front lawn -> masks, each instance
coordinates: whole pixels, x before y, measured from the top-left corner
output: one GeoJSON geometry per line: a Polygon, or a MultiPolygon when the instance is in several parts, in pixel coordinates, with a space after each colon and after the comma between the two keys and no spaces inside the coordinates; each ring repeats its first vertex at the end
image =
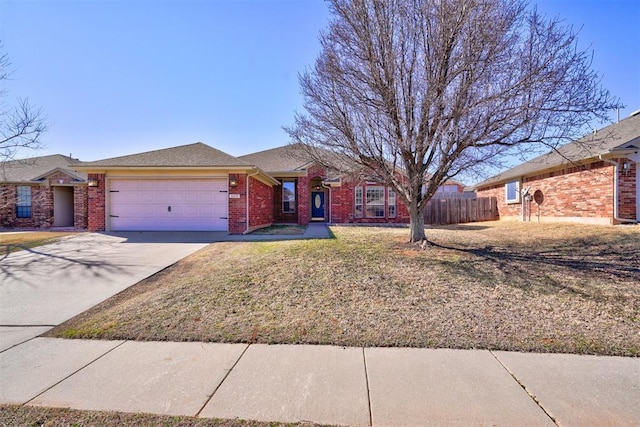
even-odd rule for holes
{"type": "Polygon", "coordinates": [[[337,239],[266,242],[230,242],[213,244],[53,330],[49,336],[80,338],[189,341],[331,344],[349,346],[394,346],[466,348],[640,356],[640,226],[611,227],[586,225],[489,222],[427,229],[427,236],[433,244],[425,250],[414,244],[407,244],[408,229],[389,228],[331,227],[337,239]]]}

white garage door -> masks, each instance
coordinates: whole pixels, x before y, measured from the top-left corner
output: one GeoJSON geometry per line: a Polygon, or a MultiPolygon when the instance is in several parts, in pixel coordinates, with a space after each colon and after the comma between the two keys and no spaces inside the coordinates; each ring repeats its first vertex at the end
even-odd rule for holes
{"type": "Polygon", "coordinates": [[[148,180],[110,180],[109,193],[109,213],[110,229],[116,231],[228,231],[228,195],[226,178],[218,179],[148,180]]]}

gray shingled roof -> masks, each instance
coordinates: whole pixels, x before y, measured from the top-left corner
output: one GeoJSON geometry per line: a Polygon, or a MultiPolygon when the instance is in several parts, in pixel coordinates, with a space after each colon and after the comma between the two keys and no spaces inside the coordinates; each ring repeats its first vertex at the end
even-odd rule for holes
{"type": "Polygon", "coordinates": [[[275,173],[294,172],[302,170],[305,166],[309,164],[309,160],[304,160],[304,150],[298,145],[288,145],[241,156],[238,158],[250,164],[255,165],[268,173],[275,173]]]}
{"type": "Polygon", "coordinates": [[[593,133],[589,134],[578,140],[560,147],[555,151],[544,154],[524,163],[520,164],[474,186],[474,188],[479,188],[497,184],[511,179],[538,174],[540,172],[581,162],[596,158],[600,155],[614,152],[626,148],[640,148],[640,113],[617,122],[593,133]]]}
{"type": "Polygon", "coordinates": [[[242,160],[200,142],[192,144],[164,149],[157,150],[136,154],[111,158],[90,162],[81,162],[77,165],[82,168],[103,167],[239,167],[237,166],[247,167],[252,165],[242,160]]]}
{"type": "Polygon", "coordinates": [[[57,154],[53,155],[10,161],[0,165],[0,182],[15,183],[33,183],[38,179],[58,169],[78,179],[83,181],[87,179],[87,173],[75,171],[74,165],[78,160],[67,156],[57,154]]]}

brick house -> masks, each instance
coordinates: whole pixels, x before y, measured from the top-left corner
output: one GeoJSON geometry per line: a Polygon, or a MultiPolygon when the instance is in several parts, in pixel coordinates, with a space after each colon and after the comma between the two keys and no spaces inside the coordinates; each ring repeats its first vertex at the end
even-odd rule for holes
{"type": "Polygon", "coordinates": [[[87,228],[87,175],[68,166],[78,160],[62,155],[51,155],[7,162],[0,167],[0,228],[34,228],[73,227],[77,229],[87,228]]]}
{"type": "Polygon", "coordinates": [[[561,147],[557,150],[543,155],[521,164],[474,186],[478,197],[495,196],[498,201],[498,208],[501,219],[537,220],[544,221],[567,221],[600,224],[613,224],[625,222],[637,222],[640,218],[640,174],[637,169],[640,158],[640,111],[629,117],[561,147]]]}
{"type": "MultiPolygon", "coordinates": [[[[5,227],[32,227],[73,226],[91,231],[222,231],[234,234],[247,233],[259,228],[279,223],[307,224],[313,222],[380,224],[404,224],[409,222],[408,210],[392,189],[372,180],[361,180],[348,176],[339,176],[316,164],[305,160],[300,146],[289,145],[239,157],[235,157],[202,143],[187,145],[89,162],[82,162],[62,156],[39,157],[37,169],[30,168],[25,162],[16,165],[11,183],[7,182],[7,194],[1,220],[5,227]],[[73,194],[68,210],[73,216],[73,221],[59,222],[62,210],[57,205],[65,193],[73,194]],[[25,179],[31,189],[25,191],[25,179]]],[[[454,183],[442,187],[442,194],[462,191],[462,184],[454,183]]]]}
{"type": "Polygon", "coordinates": [[[362,182],[343,177],[330,176],[324,168],[299,159],[295,146],[286,146],[239,157],[232,156],[202,143],[188,145],[90,162],[81,162],[73,165],[88,175],[88,230],[94,231],[225,231],[234,234],[246,233],[276,223],[295,223],[305,225],[313,221],[340,223],[409,223],[408,211],[391,189],[374,182],[362,182]]]}
{"type": "Polygon", "coordinates": [[[374,181],[363,181],[347,176],[339,176],[316,164],[305,159],[304,150],[295,145],[288,145],[239,157],[246,162],[255,165],[275,178],[281,184],[274,192],[274,223],[290,223],[307,224],[312,221],[335,223],[358,223],[369,224],[382,223],[393,224],[410,222],[407,207],[402,203],[393,190],[374,181]]]}

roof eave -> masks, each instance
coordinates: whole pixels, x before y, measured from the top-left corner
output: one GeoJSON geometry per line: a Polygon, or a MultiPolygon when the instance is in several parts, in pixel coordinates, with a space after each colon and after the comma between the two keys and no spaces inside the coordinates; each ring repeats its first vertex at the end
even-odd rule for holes
{"type": "Polygon", "coordinates": [[[75,167],[79,170],[96,173],[101,172],[115,170],[163,170],[213,170],[236,171],[248,171],[253,169],[253,167],[249,165],[245,166],[241,165],[215,166],[184,166],[179,165],[165,166],[152,166],[144,165],[146,166],[136,165],[127,166],[115,165],[76,165],[75,167]]]}

